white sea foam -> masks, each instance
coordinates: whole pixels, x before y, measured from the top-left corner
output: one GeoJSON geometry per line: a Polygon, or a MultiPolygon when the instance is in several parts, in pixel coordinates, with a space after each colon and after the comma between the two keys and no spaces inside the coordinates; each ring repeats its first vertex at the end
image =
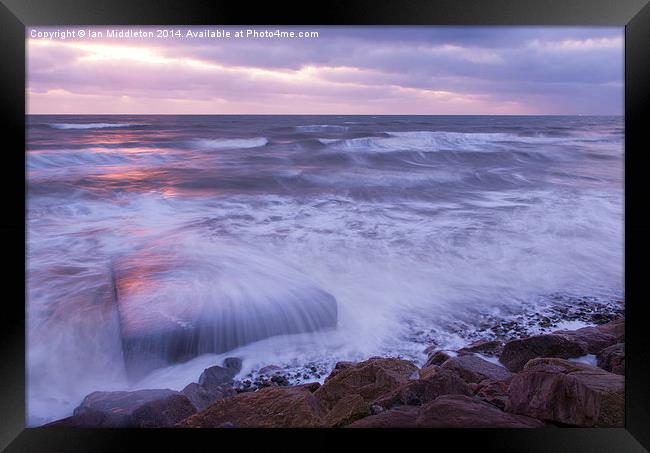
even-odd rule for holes
{"type": "Polygon", "coordinates": [[[72,129],[81,129],[79,130],[88,129],[116,128],[135,127],[139,127],[146,126],[146,124],[138,123],[50,123],[49,126],[56,129],[61,129],[65,130],[72,129]]]}
{"type": "Polygon", "coordinates": [[[231,149],[243,149],[260,147],[264,146],[268,143],[268,139],[263,137],[258,137],[254,138],[232,139],[199,139],[191,141],[191,146],[200,149],[210,150],[231,149]]]}

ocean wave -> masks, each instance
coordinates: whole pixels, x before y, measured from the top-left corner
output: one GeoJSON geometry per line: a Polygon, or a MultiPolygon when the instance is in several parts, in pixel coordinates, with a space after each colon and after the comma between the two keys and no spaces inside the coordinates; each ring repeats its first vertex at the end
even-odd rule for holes
{"type": "Polygon", "coordinates": [[[549,137],[526,137],[509,133],[467,133],[436,131],[406,131],[404,132],[386,132],[387,137],[366,137],[347,139],[334,139],[322,138],[318,140],[323,144],[334,148],[352,151],[373,151],[384,152],[409,150],[422,152],[453,151],[461,151],[484,152],[503,150],[504,146],[510,145],[514,143],[525,144],[549,144],[567,142],[567,138],[549,137]]]}
{"type": "Polygon", "coordinates": [[[256,138],[238,139],[199,139],[191,141],[191,147],[199,149],[213,150],[228,149],[243,149],[260,147],[264,146],[268,143],[268,139],[263,137],[254,137],[256,138]]]}
{"type": "Polygon", "coordinates": [[[135,123],[48,123],[48,126],[55,129],[68,130],[81,129],[79,130],[90,129],[115,128],[136,127],[147,126],[147,124],[135,123]]]}
{"type": "Polygon", "coordinates": [[[322,132],[320,131],[343,132],[349,129],[347,126],[335,125],[319,124],[314,125],[305,125],[295,126],[295,130],[301,132],[322,132]]]}

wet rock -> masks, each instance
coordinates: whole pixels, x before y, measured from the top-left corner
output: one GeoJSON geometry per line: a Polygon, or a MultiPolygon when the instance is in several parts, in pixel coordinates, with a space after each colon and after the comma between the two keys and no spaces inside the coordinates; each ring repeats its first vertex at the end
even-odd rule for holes
{"type": "Polygon", "coordinates": [[[314,394],[326,409],[330,409],[344,396],[352,394],[359,394],[368,403],[408,382],[413,373],[419,370],[412,362],[395,358],[372,358],[353,365],[340,368],[334,373],[330,374],[323,384],[314,394]]]}
{"type": "Polygon", "coordinates": [[[624,343],[618,343],[604,349],[597,354],[597,363],[599,367],[605,370],[616,374],[623,375],[625,374],[625,348],[624,343]]]}
{"type": "Polygon", "coordinates": [[[440,368],[440,366],[434,365],[428,365],[430,366],[426,366],[419,370],[419,375],[420,379],[426,379],[432,376],[438,372],[440,368]]]}
{"type": "Polygon", "coordinates": [[[373,403],[387,409],[397,406],[406,405],[418,406],[433,400],[442,395],[451,394],[471,395],[472,393],[466,382],[459,377],[454,371],[441,369],[437,372],[424,379],[414,380],[400,386],[387,394],[376,399],[373,403]]]}
{"type": "Polygon", "coordinates": [[[503,342],[499,340],[480,340],[473,343],[466,347],[459,349],[458,352],[459,355],[464,355],[470,353],[478,353],[490,356],[496,356],[500,355],[503,349],[503,342]]]}
{"type": "Polygon", "coordinates": [[[545,426],[543,422],[529,417],[503,412],[494,406],[474,397],[459,395],[444,395],[422,407],[416,421],[417,427],[454,428],[536,428],[545,426]]]}
{"type": "Polygon", "coordinates": [[[603,333],[611,335],[615,338],[617,343],[625,343],[625,319],[621,317],[605,324],[598,325],[597,329],[603,333]]]}
{"type": "Polygon", "coordinates": [[[586,350],[589,354],[594,354],[603,349],[616,343],[617,341],[615,336],[607,332],[606,324],[601,326],[587,327],[571,331],[561,330],[553,332],[554,335],[560,335],[573,341],[583,344],[586,350]]]}
{"type": "Polygon", "coordinates": [[[282,369],[279,366],[275,365],[268,365],[263,367],[259,370],[259,374],[272,374],[276,372],[278,372],[282,369]]]}
{"type": "Polygon", "coordinates": [[[582,342],[574,340],[563,335],[547,334],[543,335],[537,335],[507,342],[499,359],[510,371],[515,372],[522,370],[525,364],[530,360],[539,357],[551,357],[568,358],[586,355],[588,352],[586,345],[582,342]]]}
{"type": "Polygon", "coordinates": [[[205,369],[199,378],[199,384],[207,389],[218,387],[224,384],[231,383],[238,372],[231,368],[226,368],[219,366],[213,366],[205,369]]]}
{"type": "Polygon", "coordinates": [[[253,428],[276,427],[295,428],[322,427],[326,425],[323,419],[325,412],[312,392],[299,386],[297,387],[269,387],[253,392],[242,393],[230,398],[219,400],[206,409],[183,420],[178,426],[183,427],[206,428],[217,427],[226,422],[232,423],[239,428],[253,428]]]}
{"type": "Polygon", "coordinates": [[[335,405],[330,410],[325,417],[325,422],[327,426],[334,427],[340,427],[348,425],[357,420],[370,415],[369,407],[362,396],[358,394],[351,394],[345,396],[337,401],[335,405]]]}
{"type": "Polygon", "coordinates": [[[441,366],[444,362],[452,357],[451,355],[444,351],[440,350],[433,353],[433,354],[429,355],[428,359],[422,368],[434,365],[441,366]]]}
{"type": "Polygon", "coordinates": [[[567,425],[586,427],[622,427],[624,419],[624,380],[623,376],[607,372],[599,368],[558,358],[537,358],[527,363],[522,371],[515,376],[509,386],[506,411],[567,425]]]}
{"type": "Polygon", "coordinates": [[[214,386],[207,388],[197,383],[191,383],[184,388],[181,393],[186,396],[195,407],[199,411],[204,409],[217,400],[227,397],[234,396],[237,392],[229,385],[214,386]]]}
{"type": "Polygon", "coordinates": [[[478,383],[486,379],[491,379],[497,381],[503,381],[511,378],[512,374],[505,368],[487,361],[475,355],[465,355],[452,358],[448,360],[441,366],[441,370],[447,370],[452,371],[465,381],[471,383],[478,383]]]}
{"type": "Polygon", "coordinates": [[[320,388],[321,384],[318,382],[310,382],[312,383],[308,383],[297,386],[302,388],[313,393],[314,392],[320,388]]]}
{"type": "Polygon", "coordinates": [[[114,261],[112,266],[113,286],[126,368],[131,378],[138,378],[157,368],[184,361],[205,353],[219,353],[275,335],[304,333],[335,327],[337,322],[337,302],[333,296],[313,284],[307,276],[271,257],[259,255],[254,251],[244,254],[227,246],[198,248],[178,237],[167,237],[145,244],[137,250],[114,261]],[[253,289],[249,282],[254,280],[256,284],[253,289]]]}
{"type": "Polygon", "coordinates": [[[277,375],[272,377],[271,377],[270,381],[280,386],[286,386],[290,385],[288,380],[285,376],[277,375]]]}
{"type": "Polygon", "coordinates": [[[178,392],[170,390],[140,390],[132,392],[94,392],[85,397],[81,404],[74,410],[73,416],[63,420],[59,426],[140,428],[155,427],[171,427],[181,420],[195,413],[196,409],[187,397],[178,392]]]}
{"type": "Polygon", "coordinates": [[[223,364],[222,366],[228,369],[234,370],[238,374],[241,370],[242,366],[242,362],[241,358],[233,357],[229,357],[225,359],[224,358],[223,364]]]}

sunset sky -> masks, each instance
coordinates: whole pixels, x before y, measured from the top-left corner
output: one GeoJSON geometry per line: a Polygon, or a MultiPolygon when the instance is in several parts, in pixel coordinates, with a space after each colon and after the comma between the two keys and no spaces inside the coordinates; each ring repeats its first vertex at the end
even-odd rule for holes
{"type": "MultiPolygon", "coordinates": [[[[623,114],[623,28],[509,27],[241,27],[208,27],[214,30],[247,30],[317,31],[320,37],[296,39],[266,38],[130,38],[66,39],[30,38],[32,31],[53,31],[66,29],[39,27],[27,29],[27,111],[32,114],[475,114],[623,114]]],[[[101,27],[70,27],[104,32],[108,29],[154,30],[161,27],[101,27]]],[[[165,27],[171,29],[200,31],[207,27],[165,27]]]]}

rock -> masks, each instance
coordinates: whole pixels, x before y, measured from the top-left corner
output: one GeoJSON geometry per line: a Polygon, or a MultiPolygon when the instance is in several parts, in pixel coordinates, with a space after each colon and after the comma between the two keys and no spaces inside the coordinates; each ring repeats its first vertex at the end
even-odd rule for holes
{"type": "Polygon", "coordinates": [[[419,407],[411,406],[399,406],[388,410],[382,411],[377,414],[363,418],[347,426],[350,428],[412,428],[417,427],[416,422],[419,412],[419,407]]]}
{"type": "Polygon", "coordinates": [[[597,354],[597,363],[599,367],[605,370],[616,374],[623,375],[625,374],[625,347],[624,343],[619,343],[604,349],[597,354]]]}
{"type": "Polygon", "coordinates": [[[336,362],[335,366],[328,376],[325,380],[326,381],[331,378],[333,377],[341,371],[352,367],[357,364],[354,362],[346,361],[336,362]]]}
{"type": "Polygon", "coordinates": [[[373,403],[387,409],[397,406],[408,405],[418,406],[433,400],[442,395],[450,394],[473,395],[466,382],[461,379],[454,371],[444,369],[440,369],[437,373],[433,374],[427,378],[408,382],[395,389],[389,393],[376,399],[373,403]]]}
{"type": "Polygon", "coordinates": [[[553,332],[554,335],[560,335],[573,341],[583,344],[588,354],[594,354],[603,349],[616,343],[617,341],[615,336],[608,333],[603,329],[605,325],[601,326],[587,327],[571,331],[562,330],[553,332]]]}
{"type": "Polygon", "coordinates": [[[297,386],[297,387],[302,388],[308,391],[313,393],[321,387],[321,384],[318,382],[310,382],[312,383],[308,383],[297,386]]]}
{"type": "Polygon", "coordinates": [[[239,428],[253,428],[276,427],[292,428],[325,427],[323,418],[325,414],[317,398],[309,390],[299,387],[267,387],[254,392],[241,393],[235,396],[217,401],[206,409],[191,416],[180,422],[178,426],[183,427],[206,428],[217,427],[228,422],[239,428]]]}
{"type": "Polygon", "coordinates": [[[314,394],[325,408],[329,410],[344,396],[352,394],[358,394],[368,403],[408,382],[413,373],[419,370],[412,362],[395,358],[372,358],[370,359],[344,368],[340,368],[328,376],[324,383],[314,394]]]}
{"type": "Polygon", "coordinates": [[[438,398],[422,407],[416,421],[417,427],[445,428],[537,428],[546,426],[540,421],[524,416],[503,412],[494,406],[474,397],[459,395],[445,395],[438,398]]]}
{"type": "Polygon", "coordinates": [[[277,375],[272,377],[271,377],[270,381],[280,386],[286,386],[290,385],[288,380],[285,376],[277,375]]]}
{"type": "Polygon", "coordinates": [[[430,366],[426,366],[419,370],[419,375],[420,379],[426,379],[432,376],[438,372],[440,368],[440,366],[434,365],[428,365],[430,366]]]}
{"type": "Polygon", "coordinates": [[[486,379],[478,384],[477,391],[475,395],[480,399],[497,407],[502,410],[504,410],[508,399],[507,392],[508,394],[508,383],[504,381],[495,381],[490,379],[486,379]]]}
{"type": "Polygon", "coordinates": [[[221,244],[217,247],[209,242],[197,247],[190,237],[165,237],[146,244],[135,251],[114,261],[112,265],[112,278],[125,364],[130,377],[136,379],[157,368],[184,361],[204,353],[221,353],[271,336],[311,332],[335,327],[337,322],[337,304],[334,297],[314,284],[309,277],[272,257],[265,256],[254,250],[242,252],[241,248],[221,244]]]}
{"type": "Polygon", "coordinates": [[[611,335],[615,337],[617,343],[625,343],[625,318],[620,318],[607,323],[596,326],[597,329],[606,334],[611,335]]]}
{"type": "Polygon", "coordinates": [[[623,376],[607,372],[599,368],[558,358],[537,358],[527,363],[522,372],[515,376],[509,386],[506,411],[567,425],[586,427],[622,427],[624,418],[624,380],[623,376]]]}
{"type": "Polygon", "coordinates": [[[444,351],[439,350],[435,352],[429,356],[423,368],[435,365],[439,366],[443,364],[447,360],[451,358],[451,355],[444,351]]]}
{"type": "Polygon", "coordinates": [[[478,383],[486,379],[491,379],[497,381],[509,380],[513,375],[505,368],[487,361],[475,355],[464,355],[449,359],[441,366],[441,370],[449,370],[454,372],[464,380],[470,383],[478,383]]]}
{"type": "Polygon", "coordinates": [[[526,363],[533,358],[542,357],[550,357],[569,358],[582,356],[588,354],[587,346],[582,342],[576,341],[562,335],[548,334],[544,334],[510,341],[505,344],[501,355],[499,359],[510,371],[515,372],[521,371],[526,363]]]}
{"type": "Polygon", "coordinates": [[[497,408],[474,397],[459,395],[444,395],[421,407],[413,406],[398,406],[375,415],[366,417],[348,426],[352,428],[473,428],[536,428],[545,426],[543,422],[528,417],[503,412],[497,408]]]}
{"type": "Polygon", "coordinates": [[[458,350],[458,355],[465,355],[469,353],[478,353],[490,356],[499,356],[503,349],[503,342],[499,340],[480,340],[458,350]]]}
{"type": "Polygon", "coordinates": [[[213,366],[205,369],[199,378],[199,384],[207,389],[215,388],[227,383],[232,382],[237,373],[234,369],[221,367],[222,366],[213,366]]]}
{"type": "Polygon", "coordinates": [[[132,392],[94,392],[85,397],[81,404],[74,410],[73,416],[68,418],[64,426],[109,427],[132,428],[162,427],[171,427],[181,420],[195,413],[196,409],[187,397],[178,392],[170,390],[141,390],[132,392]]]}
{"type": "Polygon", "coordinates": [[[362,396],[358,394],[350,394],[352,395],[347,395],[338,400],[336,404],[332,408],[325,417],[325,422],[327,426],[334,427],[340,427],[348,425],[357,420],[370,415],[369,407],[362,396]]]}
{"type": "Polygon", "coordinates": [[[257,372],[260,374],[272,374],[276,372],[278,372],[282,369],[279,366],[275,365],[268,365],[263,367],[257,372]]]}
{"type": "Polygon", "coordinates": [[[229,385],[215,386],[207,388],[197,383],[191,383],[184,388],[181,393],[186,396],[195,407],[199,411],[204,409],[217,400],[227,397],[236,395],[237,392],[229,385]]]}
{"type": "Polygon", "coordinates": [[[241,358],[233,357],[229,357],[225,359],[224,360],[222,366],[228,369],[231,369],[237,372],[238,374],[241,370],[242,366],[242,362],[241,358]]]}

